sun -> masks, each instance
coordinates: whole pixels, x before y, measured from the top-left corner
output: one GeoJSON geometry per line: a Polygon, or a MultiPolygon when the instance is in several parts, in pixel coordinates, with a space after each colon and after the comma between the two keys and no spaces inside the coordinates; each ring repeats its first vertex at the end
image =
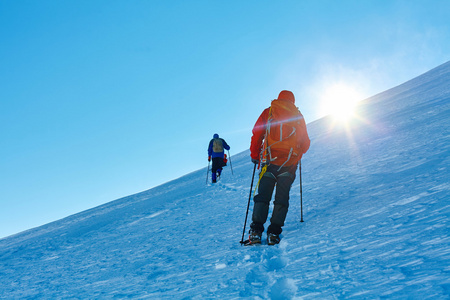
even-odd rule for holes
{"type": "Polygon", "coordinates": [[[321,97],[322,107],[322,111],[324,115],[330,115],[334,117],[334,119],[341,121],[348,121],[354,117],[357,102],[361,100],[363,96],[354,88],[348,85],[341,83],[337,84],[334,84],[326,88],[323,93],[321,97]]]}

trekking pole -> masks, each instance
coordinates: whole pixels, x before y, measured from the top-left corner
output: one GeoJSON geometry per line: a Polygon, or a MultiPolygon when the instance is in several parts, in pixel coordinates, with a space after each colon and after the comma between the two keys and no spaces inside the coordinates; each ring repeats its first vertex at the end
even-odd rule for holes
{"type": "Polygon", "coordinates": [[[230,156],[229,150],[227,150],[228,154],[228,158],[230,162],[230,166],[232,174],[233,175],[234,175],[232,165],[231,158],[231,154],[230,156]]]}
{"type": "Polygon", "coordinates": [[[254,166],[252,178],[250,190],[248,202],[246,214],[245,218],[243,231],[242,236],[241,242],[240,240],[241,245],[245,243],[244,241],[244,237],[245,233],[247,220],[248,216],[249,209],[253,186],[255,173],[257,164],[254,164],[254,166]]]}
{"type": "Polygon", "coordinates": [[[302,178],[301,165],[301,161],[300,159],[299,166],[299,170],[300,186],[300,196],[301,212],[301,218],[300,222],[304,222],[303,217],[303,211],[302,194],[302,178]]]}
{"type": "Polygon", "coordinates": [[[206,185],[208,182],[208,178],[210,166],[210,161],[208,161],[207,175],[206,178],[206,185]]]}

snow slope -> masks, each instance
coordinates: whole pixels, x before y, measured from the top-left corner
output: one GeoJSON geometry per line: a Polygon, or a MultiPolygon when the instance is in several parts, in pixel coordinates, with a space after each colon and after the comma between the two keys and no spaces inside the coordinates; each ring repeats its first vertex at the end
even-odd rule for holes
{"type": "Polygon", "coordinates": [[[328,117],[308,125],[312,143],[310,151],[304,156],[302,169],[304,210],[304,223],[300,223],[299,180],[292,187],[290,208],[280,245],[245,247],[240,244],[253,167],[248,151],[232,156],[233,177],[228,166],[217,185],[205,185],[206,168],[147,191],[118,200],[46,225],[0,240],[0,299],[35,298],[107,299],[111,298],[188,299],[384,299],[450,299],[450,239],[449,234],[450,198],[450,121],[450,61],[406,83],[361,102],[358,112],[361,119],[346,127],[335,124],[328,117]]]}

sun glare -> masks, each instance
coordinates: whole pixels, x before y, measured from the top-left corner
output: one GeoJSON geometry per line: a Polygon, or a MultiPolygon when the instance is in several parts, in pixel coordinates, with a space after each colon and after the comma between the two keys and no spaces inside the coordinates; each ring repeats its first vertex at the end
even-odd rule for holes
{"type": "Polygon", "coordinates": [[[354,116],[354,112],[357,102],[364,97],[353,88],[345,84],[336,84],[329,87],[325,90],[322,99],[323,114],[328,115],[332,115],[336,120],[343,121],[348,121],[354,116]]]}

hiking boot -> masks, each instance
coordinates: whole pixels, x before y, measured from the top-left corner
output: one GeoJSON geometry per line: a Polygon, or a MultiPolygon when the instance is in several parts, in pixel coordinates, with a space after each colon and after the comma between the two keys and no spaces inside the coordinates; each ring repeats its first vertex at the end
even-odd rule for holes
{"type": "Polygon", "coordinates": [[[267,239],[268,245],[275,245],[279,243],[280,243],[280,239],[279,235],[272,233],[268,233],[267,239]]]}
{"type": "Polygon", "coordinates": [[[252,244],[261,244],[261,239],[262,233],[258,231],[251,229],[249,235],[249,243],[252,244]]]}

